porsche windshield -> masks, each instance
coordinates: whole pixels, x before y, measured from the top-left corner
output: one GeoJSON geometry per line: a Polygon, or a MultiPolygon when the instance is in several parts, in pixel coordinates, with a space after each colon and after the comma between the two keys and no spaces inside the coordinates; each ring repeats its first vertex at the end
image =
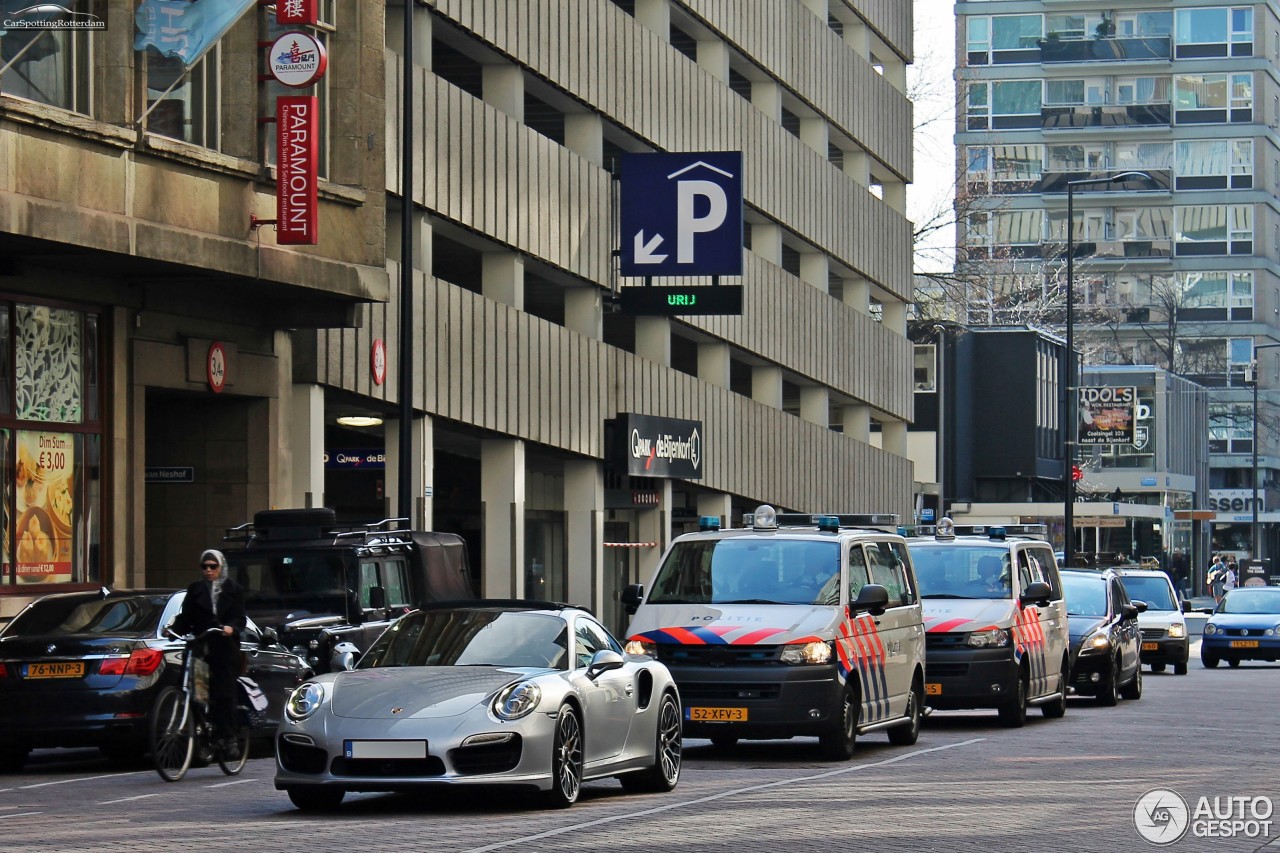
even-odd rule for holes
{"type": "Polygon", "coordinates": [[[404,616],[387,629],[359,660],[358,669],[411,666],[496,666],[565,669],[567,665],[567,622],[551,613],[486,609],[441,609],[418,611],[404,616]]]}
{"type": "Polygon", "coordinates": [[[797,604],[839,604],[840,547],[838,542],[773,537],[744,538],[694,540],[675,544],[660,568],[647,601],[651,603],[729,604],[734,603],[797,604]]]}

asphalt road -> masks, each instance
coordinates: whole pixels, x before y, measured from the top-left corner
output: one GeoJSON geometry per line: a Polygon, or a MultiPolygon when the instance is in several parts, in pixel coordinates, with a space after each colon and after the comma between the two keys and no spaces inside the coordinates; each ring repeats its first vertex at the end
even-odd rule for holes
{"type": "Polygon", "coordinates": [[[626,795],[616,781],[590,783],[577,806],[565,811],[543,811],[534,800],[470,791],[445,795],[351,795],[333,815],[302,815],[272,785],[273,761],[254,758],[240,777],[227,778],[215,767],[194,770],[179,784],[164,783],[149,767],[114,768],[91,751],[38,751],[23,774],[0,777],[0,851],[298,851],[422,850],[476,853],[483,851],[786,851],[1129,851],[1148,847],[1134,826],[1135,803],[1150,789],[1168,788],[1185,799],[1192,822],[1188,834],[1166,849],[1187,851],[1280,849],[1280,811],[1271,826],[1252,825],[1256,837],[1194,838],[1199,797],[1280,798],[1280,735],[1275,709],[1280,702],[1280,666],[1260,664],[1205,670],[1195,658],[1188,676],[1144,673],[1144,697],[1109,709],[1075,698],[1062,720],[1047,720],[1034,710],[1023,730],[1002,729],[991,712],[934,713],[914,748],[891,747],[882,733],[865,737],[851,762],[834,764],[821,760],[814,740],[745,743],[723,753],[704,741],[687,742],[682,781],[670,795],[626,795]]]}

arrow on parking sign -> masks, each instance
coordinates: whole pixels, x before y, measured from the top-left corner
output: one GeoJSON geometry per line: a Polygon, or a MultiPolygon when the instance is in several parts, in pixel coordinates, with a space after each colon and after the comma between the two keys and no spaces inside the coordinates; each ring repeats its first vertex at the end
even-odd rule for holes
{"type": "Polygon", "coordinates": [[[656,233],[651,240],[646,243],[644,239],[644,232],[642,228],[635,236],[634,247],[634,255],[635,263],[642,264],[656,264],[665,261],[668,256],[664,254],[658,255],[652,253],[663,241],[663,237],[656,233]]]}

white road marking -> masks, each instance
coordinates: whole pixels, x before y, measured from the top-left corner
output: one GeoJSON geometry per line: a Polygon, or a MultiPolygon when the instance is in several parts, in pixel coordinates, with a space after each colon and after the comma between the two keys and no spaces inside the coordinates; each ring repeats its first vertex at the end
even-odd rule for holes
{"type": "Polygon", "coordinates": [[[555,829],[533,835],[508,840],[469,850],[464,853],[484,853],[519,844],[523,844],[618,821],[640,818],[694,805],[698,805],[742,794],[770,789],[786,785],[815,781],[873,768],[889,765],[921,755],[979,743],[986,738],[975,738],[966,741],[918,750],[881,761],[864,764],[854,764],[834,770],[803,777],[786,779],[737,789],[644,810],[611,816],[555,829]]]}
{"type": "Polygon", "coordinates": [[[88,782],[106,779],[137,775],[148,774],[154,771],[139,771],[130,773],[119,773],[88,777],[81,777],[29,785],[21,786],[22,790],[32,789],[79,782],[88,782]]]}
{"type": "Polygon", "coordinates": [[[26,812],[0,815],[0,820],[10,818],[39,815],[44,813],[40,811],[34,811],[32,812],[26,812]]]}
{"type": "Polygon", "coordinates": [[[247,778],[226,782],[207,785],[203,786],[206,788],[217,788],[259,781],[259,780],[251,778],[247,778]]]}
{"type": "Polygon", "coordinates": [[[103,805],[134,801],[160,795],[156,793],[152,793],[150,794],[145,794],[108,801],[99,802],[98,805],[103,805]]]}

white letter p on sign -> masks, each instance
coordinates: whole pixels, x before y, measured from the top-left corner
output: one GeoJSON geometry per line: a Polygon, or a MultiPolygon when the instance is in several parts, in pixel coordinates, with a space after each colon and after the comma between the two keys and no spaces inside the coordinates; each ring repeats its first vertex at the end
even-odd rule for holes
{"type": "Polygon", "coordinates": [[[724,189],[714,182],[698,181],[678,181],[677,192],[677,263],[690,263],[694,262],[694,234],[714,231],[724,223],[727,215],[727,198],[724,189]],[[706,216],[694,217],[694,199],[701,195],[709,200],[710,206],[706,216]]]}

